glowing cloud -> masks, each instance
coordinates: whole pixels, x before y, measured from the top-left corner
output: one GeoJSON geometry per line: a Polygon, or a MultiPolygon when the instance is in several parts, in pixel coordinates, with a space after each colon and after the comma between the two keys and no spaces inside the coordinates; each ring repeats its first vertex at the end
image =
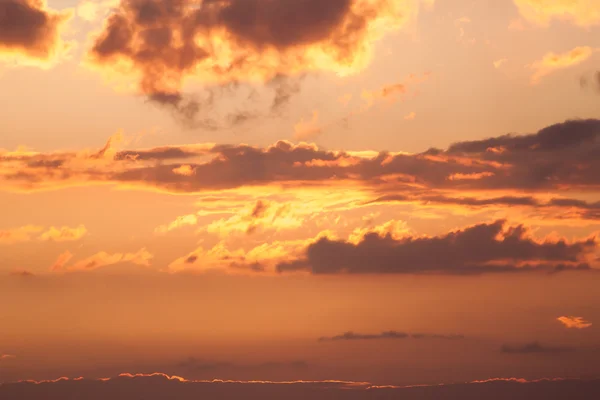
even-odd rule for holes
{"type": "Polygon", "coordinates": [[[529,21],[538,25],[547,26],[554,20],[564,20],[572,22],[580,26],[586,27],[600,23],[600,3],[596,0],[513,0],[522,16],[529,21]]]}
{"type": "Polygon", "coordinates": [[[566,316],[562,316],[556,319],[560,322],[567,328],[583,329],[588,328],[592,326],[592,323],[583,319],[582,317],[566,316]]]}
{"type": "Polygon", "coordinates": [[[587,46],[577,47],[567,52],[558,54],[552,52],[545,55],[541,60],[534,62],[530,67],[535,71],[531,79],[532,84],[538,84],[542,78],[559,70],[566,69],[580,64],[589,59],[596,50],[587,46]]]}

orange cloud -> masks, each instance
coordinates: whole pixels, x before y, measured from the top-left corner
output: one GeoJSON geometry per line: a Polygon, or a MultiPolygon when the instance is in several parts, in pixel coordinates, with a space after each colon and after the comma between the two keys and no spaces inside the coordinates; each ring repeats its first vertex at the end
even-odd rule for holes
{"type": "Polygon", "coordinates": [[[301,141],[305,141],[313,139],[322,134],[322,129],[319,123],[319,115],[318,111],[314,111],[311,121],[306,121],[303,119],[294,126],[294,139],[301,141]]]}
{"type": "Polygon", "coordinates": [[[104,252],[97,253],[89,257],[71,264],[67,265],[74,255],[67,251],[59,256],[55,263],[51,266],[50,271],[56,272],[89,271],[108,266],[120,263],[130,263],[142,266],[149,266],[153,255],[144,248],[135,253],[117,253],[111,254],[104,252]]]}
{"type": "Polygon", "coordinates": [[[44,231],[44,228],[40,226],[30,225],[8,230],[0,230],[0,244],[12,244],[20,242],[25,242],[33,240],[52,241],[58,242],[69,241],[75,241],[80,239],[87,234],[86,226],[81,225],[75,228],[65,227],[57,228],[53,226],[44,231]],[[39,237],[35,235],[39,233],[39,237]]]}
{"type": "Polygon", "coordinates": [[[374,43],[387,33],[401,28],[414,18],[423,2],[419,0],[337,0],[333,1],[307,0],[301,2],[242,0],[200,2],[196,0],[183,0],[175,3],[166,0],[144,1],[122,0],[105,21],[103,29],[95,36],[93,45],[88,54],[89,63],[110,75],[119,75],[133,78],[141,91],[152,100],[194,113],[198,104],[185,103],[180,92],[185,80],[194,80],[207,84],[226,84],[234,82],[268,82],[282,76],[292,76],[315,71],[331,72],[341,76],[351,75],[364,69],[371,60],[374,43]]]}
{"type": "Polygon", "coordinates": [[[411,121],[415,119],[416,117],[416,112],[411,112],[405,116],[404,119],[408,121],[411,121]]]}
{"type": "Polygon", "coordinates": [[[596,0],[514,0],[515,5],[517,6],[521,15],[530,22],[543,26],[548,26],[552,20],[564,20],[569,21],[580,26],[587,27],[600,23],[600,3],[596,0]]]}
{"type": "Polygon", "coordinates": [[[87,230],[83,224],[75,228],[65,227],[55,228],[57,227],[51,227],[46,231],[41,234],[39,238],[40,240],[60,242],[71,241],[76,241],[82,238],[87,234],[87,230]]]}
{"type": "Polygon", "coordinates": [[[67,22],[72,16],[72,11],[57,12],[48,8],[45,0],[2,0],[0,4],[0,61],[15,61],[19,64],[47,67],[52,65],[65,55],[71,46],[62,39],[62,32],[67,22]]]}
{"type": "Polygon", "coordinates": [[[28,241],[32,240],[33,235],[43,230],[43,227],[31,225],[26,226],[8,230],[0,230],[0,244],[11,244],[28,241]]]}
{"type": "Polygon", "coordinates": [[[567,328],[583,329],[588,328],[592,326],[592,323],[583,319],[582,317],[564,316],[562,316],[556,319],[560,322],[567,328]]]}
{"type": "Polygon", "coordinates": [[[535,84],[539,83],[541,79],[557,71],[569,68],[580,64],[589,59],[597,50],[587,46],[581,46],[564,53],[559,54],[551,52],[547,54],[540,60],[533,63],[530,68],[534,70],[534,74],[531,78],[531,83],[535,84]]]}

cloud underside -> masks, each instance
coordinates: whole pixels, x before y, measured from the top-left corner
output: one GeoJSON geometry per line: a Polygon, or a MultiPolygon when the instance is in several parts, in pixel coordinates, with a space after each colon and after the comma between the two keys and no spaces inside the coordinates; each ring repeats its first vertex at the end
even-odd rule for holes
{"type": "Polygon", "coordinates": [[[11,191],[50,190],[82,185],[115,184],[124,187],[140,187],[172,193],[200,193],[222,190],[269,186],[291,188],[338,186],[364,192],[368,203],[410,203],[431,206],[455,206],[469,208],[498,207],[525,207],[563,219],[600,220],[600,202],[564,197],[566,192],[597,193],[600,187],[600,120],[574,120],[551,126],[529,135],[507,135],[481,140],[455,143],[445,150],[432,149],[416,154],[394,153],[362,153],[327,151],[308,144],[295,145],[282,141],[264,148],[241,145],[221,145],[203,144],[166,147],[142,150],[117,150],[112,139],[102,150],[92,151],[46,153],[0,151],[0,190],[11,191]]]}
{"type": "Polygon", "coordinates": [[[61,37],[61,32],[65,24],[71,17],[71,12],[57,12],[47,8],[45,0],[2,0],[0,4],[0,59],[7,57],[14,58],[27,64],[35,64],[42,65],[51,63],[65,51],[67,46],[61,37]]]}
{"type": "Polygon", "coordinates": [[[296,399],[376,399],[434,399],[438,400],[451,399],[473,400],[483,398],[493,400],[507,399],[522,400],[559,398],[582,399],[597,398],[600,394],[600,382],[592,380],[549,380],[529,381],[518,379],[497,379],[463,384],[413,387],[375,386],[362,382],[326,381],[292,382],[280,383],[269,382],[207,381],[187,381],[181,378],[171,378],[163,374],[143,375],[124,374],[120,377],[104,380],[60,380],[37,383],[31,382],[8,384],[0,386],[0,395],[9,398],[56,400],[70,397],[75,392],[82,398],[97,400],[110,398],[116,400],[134,397],[148,399],[176,398],[182,400],[203,398],[296,399]]]}

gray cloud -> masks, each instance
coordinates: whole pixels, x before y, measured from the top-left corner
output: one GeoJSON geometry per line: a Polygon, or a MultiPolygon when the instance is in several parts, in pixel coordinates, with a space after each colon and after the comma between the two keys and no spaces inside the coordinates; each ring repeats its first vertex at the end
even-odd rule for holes
{"type": "Polygon", "coordinates": [[[528,236],[527,231],[523,226],[508,226],[504,221],[500,220],[492,223],[476,225],[435,237],[407,237],[396,239],[389,234],[382,236],[376,233],[367,233],[359,243],[323,238],[307,247],[304,258],[279,264],[277,268],[279,272],[305,270],[315,274],[339,274],[343,273],[356,274],[382,273],[397,274],[442,274],[463,275],[493,273],[510,273],[540,270],[547,271],[582,270],[590,268],[583,258],[597,248],[597,241],[593,239],[570,243],[564,240],[539,242],[528,236]]]}
{"type": "Polygon", "coordinates": [[[317,341],[343,341],[366,340],[395,339],[448,339],[452,340],[459,339],[464,339],[464,335],[449,335],[437,334],[415,333],[408,333],[396,331],[387,331],[376,334],[362,334],[349,331],[339,335],[328,337],[320,337],[317,341]]]}

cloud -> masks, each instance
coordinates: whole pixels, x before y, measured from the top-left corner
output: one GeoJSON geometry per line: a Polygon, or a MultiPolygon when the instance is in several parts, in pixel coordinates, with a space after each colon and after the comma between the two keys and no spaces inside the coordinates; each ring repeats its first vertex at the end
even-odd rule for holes
{"type": "Polygon", "coordinates": [[[306,121],[303,119],[294,126],[294,139],[301,141],[305,141],[314,139],[322,134],[322,129],[319,124],[319,115],[318,111],[314,111],[311,121],[306,121]]]}
{"type": "Polygon", "coordinates": [[[32,65],[47,67],[52,65],[65,55],[70,46],[62,38],[62,32],[67,22],[72,16],[72,11],[57,12],[48,8],[45,0],[2,0],[0,4],[0,60],[15,60],[18,64],[32,65]]]}
{"type": "Polygon", "coordinates": [[[16,358],[16,356],[9,354],[0,354],[0,362],[3,361],[11,360],[16,358]]]}
{"type": "Polygon", "coordinates": [[[600,382],[595,380],[542,379],[533,381],[514,378],[498,378],[467,383],[429,386],[424,385],[408,387],[388,386],[378,386],[365,382],[339,381],[296,381],[282,382],[260,381],[192,381],[179,377],[157,373],[153,374],[122,374],[118,377],[95,380],[62,378],[49,381],[25,381],[0,385],[0,396],[8,398],[21,398],[29,400],[55,400],[67,398],[74,393],[89,400],[113,399],[117,400],[134,397],[150,400],[169,398],[188,400],[203,398],[242,398],[271,400],[280,399],[299,400],[309,398],[317,400],[336,399],[366,400],[370,399],[437,400],[463,399],[467,400],[484,398],[490,400],[510,399],[515,400],[550,399],[592,399],[600,396],[600,382]]]}
{"type": "Polygon", "coordinates": [[[416,112],[410,112],[409,114],[405,115],[404,119],[408,121],[412,121],[412,120],[416,119],[416,112]]]}
{"type": "Polygon", "coordinates": [[[58,242],[75,241],[79,240],[87,234],[87,230],[84,225],[79,225],[78,227],[72,228],[64,226],[59,228],[51,227],[46,231],[41,234],[39,238],[41,240],[58,242]]]}
{"type": "Polygon", "coordinates": [[[0,244],[11,244],[28,241],[32,240],[33,235],[40,232],[44,228],[39,226],[30,225],[8,230],[0,230],[0,244]]]}
{"type": "Polygon", "coordinates": [[[567,328],[583,329],[588,328],[592,326],[592,323],[583,319],[582,317],[566,316],[562,316],[556,319],[560,322],[567,328]]]}
{"type": "MultiPolygon", "coordinates": [[[[140,187],[172,193],[197,193],[218,190],[273,186],[298,187],[313,186],[359,188],[378,197],[394,195],[398,196],[431,195],[441,190],[447,198],[472,196],[501,197],[514,191],[544,194],[567,190],[592,193],[600,188],[600,131],[600,120],[570,120],[547,127],[536,133],[521,135],[506,135],[480,140],[457,142],[443,150],[433,148],[421,153],[359,152],[325,150],[309,144],[293,144],[284,140],[268,146],[198,144],[135,150],[117,150],[111,142],[107,148],[69,152],[40,153],[0,151],[0,190],[25,192],[56,189],[73,186],[114,184],[124,187],[140,187]]],[[[593,217],[593,204],[581,203],[570,207],[592,207],[582,211],[593,217]]]]}
{"type": "Polygon", "coordinates": [[[534,84],[540,83],[541,79],[557,71],[573,67],[582,63],[589,59],[597,50],[587,46],[580,46],[564,53],[556,53],[552,52],[548,53],[540,60],[534,62],[530,67],[535,71],[531,78],[531,83],[534,84]]]}
{"type": "Polygon", "coordinates": [[[73,254],[68,251],[60,255],[50,269],[53,272],[61,272],[90,271],[115,264],[124,263],[130,263],[146,267],[150,266],[150,261],[154,256],[144,248],[135,253],[117,253],[111,254],[104,252],[100,252],[74,263],[69,264],[69,261],[73,258],[73,254]]]}
{"type": "Polygon", "coordinates": [[[499,59],[493,62],[494,67],[497,69],[499,69],[508,62],[508,59],[504,58],[500,59],[499,59]]]}
{"type": "Polygon", "coordinates": [[[562,239],[555,241],[539,241],[530,236],[526,228],[522,225],[510,226],[504,221],[497,221],[492,223],[475,225],[435,237],[420,237],[406,236],[402,238],[395,238],[390,234],[366,233],[360,242],[353,243],[342,240],[334,240],[324,237],[307,246],[304,257],[296,260],[281,263],[277,266],[278,272],[308,271],[314,274],[432,274],[471,275],[490,273],[512,273],[537,270],[552,271],[589,269],[590,265],[586,261],[587,257],[597,249],[597,243],[594,238],[583,241],[569,243],[562,239]]]}
{"type": "Polygon", "coordinates": [[[12,244],[22,242],[26,242],[35,240],[61,242],[72,241],[77,241],[87,234],[87,229],[83,225],[73,228],[65,226],[61,227],[50,226],[46,231],[43,226],[28,225],[22,227],[6,230],[0,230],[0,244],[12,244]]]}
{"type": "Polygon", "coordinates": [[[514,0],[514,2],[522,16],[529,21],[538,25],[547,26],[554,20],[561,20],[568,21],[583,27],[589,27],[600,23],[600,4],[595,0],[514,0]]]}
{"type": "Polygon", "coordinates": [[[555,347],[543,345],[538,342],[533,342],[522,345],[504,345],[500,348],[502,353],[511,354],[552,354],[568,352],[575,350],[569,347],[555,347]]]}
{"type": "Polygon", "coordinates": [[[405,339],[409,338],[418,339],[464,339],[464,336],[460,335],[443,335],[437,334],[409,333],[394,331],[388,331],[377,334],[361,334],[350,331],[342,334],[330,337],[322,337],[317,340],[322,341],[343,341],[366,340],[393,339],[405,339]]]}
{"type": "Polygon", "coordinates": [[[84,0],[77,6],[76,13],[77,11],[77,16],[87,22],[96,22],[101,18],[105,17],[111,8],[117,6],[120,0],[84,0]]]}
{"type": "MultiPolygon", "coordinates": [[[[277,82],[312,72],[329,72],[341,75],[349,75],[363,70],[370,63],[374,43],[381,37],[406,25],[419,11],[422,0],[334,0],[324,3],[319,0],[306,0],[290,2],[285,0],[232,0],[228,1],[166,0],[122,0],[107,18],[101,31],[96,35],[88,56],[89,62],[111,75],[118,74],[136,79],[140,91],[153,100],[195,113],[199,103],[186,103],[181,93],[185,80],[191,80],[207,85],[228,85],[240,82],[257,83],[277,82]]],[[[273,109],[286,102],[294,86],[278,84],[273,109]]]]}

